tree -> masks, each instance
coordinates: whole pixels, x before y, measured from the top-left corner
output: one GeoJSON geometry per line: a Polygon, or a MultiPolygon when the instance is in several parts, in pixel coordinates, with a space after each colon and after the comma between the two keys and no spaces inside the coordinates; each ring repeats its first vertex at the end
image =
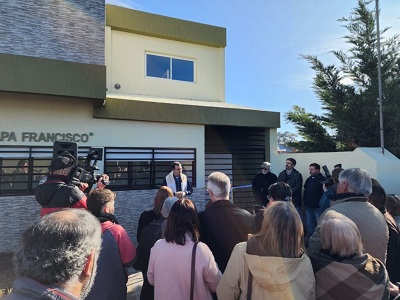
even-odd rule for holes
{"type": "Polygon", "coordinates": [[[277,141],[279,145],[282,145],[286,147],[290,147],[290,143],[296,142],[296,139],[297,135],[288,131],[284,131],[286,132],[278,132],[277,135],[277,141]]]}
{"type": "Polygon", "coordinates": [[[291,122],[295,124],[296,129],[298,130],[300,134],[304,139],[300,141],[294,141],[288,144],[291,146],[306,152],[330,152],[336,150],[334,141],[328,133],[326,129],[323,125],[323,121],[316,115],[306,113],[305,109],[298,106],[294,106],[292,111],[286,114],[286,119],[291,122]]]}
{"type": "MultiPolygon", "coordinates": [[[[315,73],[313,88],[322,106],[323,114],[319,116],[306,113],[304,108],[296,106],[286,114],[286,119],[295,125],[306,142],[300,143],[295,147],[305,151],[329,151],[352,150],[358,147],[376,147],[380,145],[379,117],[377,55],[376,19],[374,10],[368,8],[372,1],[359,0],[358,5],[352,12],[349,18],[340,18],[339,22],[345,23],[344,27],[348,30],[348,34],[343,37],[350,46],[349,52],[335,51],[331,52],[339,62],[339,66],[333,65],[324,65],[316,56],[308,55],[300,56],[309,62],[315,73]]],[[[395,155],[400,156],[400,65],[399,34],[389,38],[382,38],[381,45],[381,50],[384,117],[385,147],[395,155]]],[[[389,28],[385,28],[380,33],[384,34],[389,28]]]]}

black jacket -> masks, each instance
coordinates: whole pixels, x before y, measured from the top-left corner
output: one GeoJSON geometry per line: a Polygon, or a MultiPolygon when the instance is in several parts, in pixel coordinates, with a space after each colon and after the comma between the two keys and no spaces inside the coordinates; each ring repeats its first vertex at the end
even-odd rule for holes
{"type": "Polygon", "coordinates": [[[66,208],[70,207],[77,208],[83,208],[87,209],[87,205],[86,202],[87,198],[85,194],[76,186],[72,184],[67,184],[67,178],[62,176],[49,175],[46,182],[36,187],[35,192],[35,199],[42,207],[41,211],[41,215],[49,213],[57,209],[62,208],[66,208]]]}
{"type": "Polygon", "coordinates": [[[157,240],[162,238],[163,223],[166,222],[166,219],[160,219],[150,223],[147,227],[142,230],[142,237],[138,245],[137,250],[137,259],[134,265],[134,269],[142,271],[143,279],[143,285],[141,290],[140,299],[143,300],[147,300],[154,299],[154,286],[148,282],[147,273],[151,250],[157,240]]]}
{"type": "Polygon", "coordinates": [[[249,233],[252,233],[253,229],[254,217],[247,211],[238,207],[227,200],[220,200],[212,203],[203,211],[198,214],[199,218],[201,231],[200,240],[201,241],[208,245],[214,256],[220,270],[224,272],[232,251],[235,245],[240,242],[246,241],[249,233]]]}
{"type": "Polygon", "coordinates": [[[141,238],[141,234],[143,230],[153,222],[164,218],[163,217],[161,214],[161,213],[157,215],[153,210],[146,210],[140,215],[138,223],[137,232],[137,242],[139,243],[141,238]]]}
{"type": "Polygon", "coordinates": [[[391,215],[387,212],[385,212],[384,215],[386,222],[388,226],[389,236],[387,251],[387,257],[386,266],[391,282],[400,282],[400,232],[395,221],[391,215]]]}
{"type": "Polygon", "coordinates": [[[312,208],[318,208],[321,197],[324,191],[323,190],[323,186],[322,182],[326,179],[320,172],[317,176],[312,176],[308,177],[304,185],[304,191],[303,200],[305,207],[312,208]]]}
{"type": "Polygon", "coordinates": [[[257,174],[253,180],[252,184],[252,188],[253,196],[259,204],[260,204],[264,206],[270,201],[267,199],[268,192],[268,188],[277,181],[277,177],[274,173],[269,172],[265,175],[261,172],[257,174]]]}
{"type": "Polygon", "coordinates": [[[286,176],[286,170],[284,170],[278,175],[277,182],[284,182],[288,184],[291,187],[292,191],[292,198],[293,204],[297,207],[301,206],[301,196],[303,181],[302,175],[295,169],[293,169],[290,175],[286,176]]]}

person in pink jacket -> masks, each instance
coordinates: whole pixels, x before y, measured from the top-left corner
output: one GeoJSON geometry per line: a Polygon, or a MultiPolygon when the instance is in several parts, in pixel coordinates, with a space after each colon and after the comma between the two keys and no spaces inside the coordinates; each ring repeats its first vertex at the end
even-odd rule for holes
{"type": "Polygon", "coordinates": [[[211,293],[215,292],[222,275],[216,263],[212,253],[206,244],[199,242],[199,223],[196,210],[194,204],[188,199],[183,199],[174,203],[172,207],[169,215],[165,232],[165,238],[157,241],[151,251],[147,275],[149,283],[154,285],[154,299],[172,300],[181,299],[190,299],[192,250],[195,242],[198,242],[195,257],[194,294],[193,300],[201,300],[212,299],[211,293]]]}

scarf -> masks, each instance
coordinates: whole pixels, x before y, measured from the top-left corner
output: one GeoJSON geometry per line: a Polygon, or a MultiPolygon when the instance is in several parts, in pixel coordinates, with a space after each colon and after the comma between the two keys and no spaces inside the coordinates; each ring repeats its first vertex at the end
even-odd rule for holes
{"type": "Polygon", "coordinates": [[[93,215],[97,217],[99,219],[100,223],[105,223],[103,222],[110,221],[114,223],[114,224],[118,224],[118,222],[116,218],[113,214],[103,213],[93,213],[93,215]]]}

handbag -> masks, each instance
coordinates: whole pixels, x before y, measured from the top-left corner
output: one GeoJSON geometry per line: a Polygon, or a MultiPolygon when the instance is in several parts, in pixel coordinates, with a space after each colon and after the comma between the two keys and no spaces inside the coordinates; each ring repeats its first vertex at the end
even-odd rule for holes
{"type": "Polygon", "coordinates": [[[195,265],[195,259],[197,246],[198,242],[195,242],[193,246],[192,254],[191,271],[191,278],[190,295],[190,300],[193,300],[194,292],[194,283],[195,265]]]}

